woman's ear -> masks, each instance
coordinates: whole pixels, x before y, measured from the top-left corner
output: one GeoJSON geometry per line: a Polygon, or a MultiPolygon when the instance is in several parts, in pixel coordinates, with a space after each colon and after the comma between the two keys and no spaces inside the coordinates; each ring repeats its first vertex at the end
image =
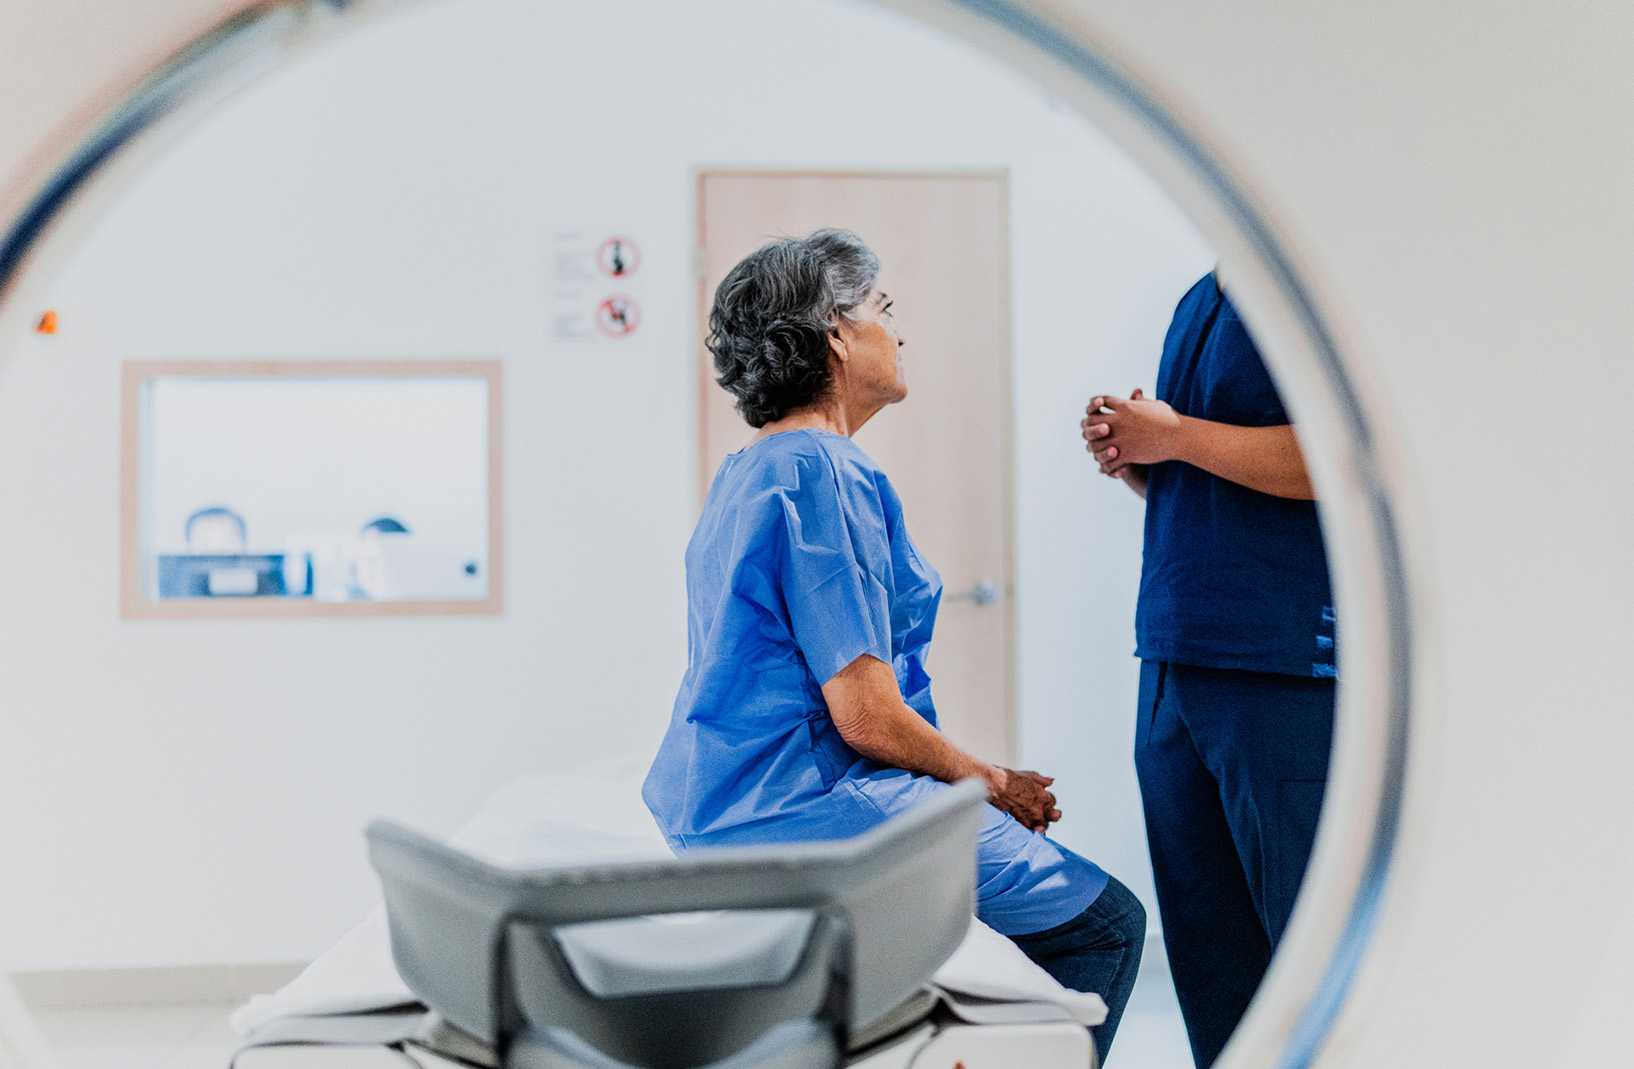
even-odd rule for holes
{"type": "Polygon", "coordinates": [[[828,339],[832,358],[843,363],[848,359],[849,355],[847,343],[839,327],[831,327],[828,333],[828,339]]]}

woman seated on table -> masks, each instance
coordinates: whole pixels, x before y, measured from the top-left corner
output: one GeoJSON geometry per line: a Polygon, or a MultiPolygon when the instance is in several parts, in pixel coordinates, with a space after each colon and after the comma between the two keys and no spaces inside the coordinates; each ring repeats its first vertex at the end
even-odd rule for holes
{"type": "Polygon", "coordinates": [[[673,848],[841,839],[861,834],[960,779],[978,777],[987,783],[990,803],[978,842],[977,914],[1068,987],[1103,995],[1110,1012],[1094,1037],[1104,1059],[1135,978],[1145,935],[1145,910],[1124,885],[1043,834],[1059,816],[1047,776],[997,767],[958,748],[939,732],[925,662],[943,584],[908,535],[899,499],[885,473],[850,439],[873,415],[907,396],[889,298],[877,287],[878,260],[855,234],[833,229],[767,244],[734,267],[716,291],[707,343],[723,386],[758,436],[718,470],[686,554],[690,659],[662,746],[642,793],[673,848]]]}

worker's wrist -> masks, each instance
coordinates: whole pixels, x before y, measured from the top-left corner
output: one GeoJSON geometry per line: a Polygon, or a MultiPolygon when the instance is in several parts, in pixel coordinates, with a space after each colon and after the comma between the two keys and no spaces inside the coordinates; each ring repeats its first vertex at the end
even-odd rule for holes
{"type": "Polygon", "coordinates": [[[1163,459],[1195,463],[1196,446],[1199,432],[1202,428],[1202,421],[1193,417],[1177,414],[1176,421],[1166,436],[1163,459]]]}

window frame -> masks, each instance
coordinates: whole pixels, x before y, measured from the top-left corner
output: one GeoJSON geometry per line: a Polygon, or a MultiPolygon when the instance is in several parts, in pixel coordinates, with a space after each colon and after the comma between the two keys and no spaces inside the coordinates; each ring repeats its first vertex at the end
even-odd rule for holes
{"type": "Polygon", "coordinates": [[[383,616],[498,615],[503,611],[502,450],[502,363],[496,360],[460,359],[332,360],[202,360],[126,360],[121,363],[120,552],[120,618],[126,620],[192,619],[353,618],[383,616]],[[150,599],[145,589],[142,550],[142,415],[144,386],[160,378],[279,379],[386,379],[481,378],[487,386],[487,594],[481,598],[325,602],[294,597],[241,597],[150,599]]]}

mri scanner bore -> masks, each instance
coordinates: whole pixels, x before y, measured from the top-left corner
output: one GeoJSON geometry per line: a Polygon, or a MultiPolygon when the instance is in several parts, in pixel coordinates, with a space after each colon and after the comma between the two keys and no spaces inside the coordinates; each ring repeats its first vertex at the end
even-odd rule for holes
{"type": "MultiPolygon", "coordinates": [[[[312,538],[297,531],[295,535],[284,534],[285,549],[277,567],[283,584],[282,594],[261,590],[261,571],[254,567],[237,563],[214,569],[206,566],[201,597],[194,599],[168,599],[163,596],[162,585],[155,580],[147,586],[148,601],[161,603],[167,600],[194,600],[203,602],[242,605],[291,601],[314,595],[320,590],[345,593],[350,598],[353,590],[368,593],[371,586],[378,588],[380,579],[370,577],[370,570],[361,559],[351,560],[349,569],[342,569],[347,578],[343,581],[319,577],[324,570],[320,562],[323,555],[314,549],[305,551],[309,564],[303,569],[300,565],[302,553],[299,549],[292,551],[289,546],[303,537],[312,538]],[[250,580],[255,582],[254,592],[249,592],[250,580]],[[293,590],[304,592],[291,595],[293,590]]],[[[266,525],[256,519],[253,510],[242,502],[242,494],[224,485],[205,492],[193,493],[191,503],[173,506],[182,536],[186,535],[189,517],[194,517],[207,528],[213,527],[226,536],[217,542],[214,548],[238,548],[238,543],[244,542],[243,548],[250,548],[255,539],[263,537],[260,533],[266,525]]],[[[1083,381],[1095,370],[1096,376],[1112,373],[1109,366],[1097,370],[1085,368],[1082,358],[1083,343],[1080,339],[1075,345],[1059,347],[1069,354],[1063,362],[1072,368],[1070,376],[1075,382],[1071,389],[1050,389],[1047,407],[1054,405],[1058,412],[1049,419],[1035,418],[1037,410],[1029,410],[1020,423],[1025,423],[1025,429],[1017,428],[1018,440],[1042,427],[1055,427],[1048,453],[1038,450],[1036,441],[1027,445],[1035,458],[1042,455],[1051,457],[1066,453],[1060,438],[1071,434],[1071,408],[1080,406],[1091,382],[1083,381]],[[1069,419],[1058,419],[1061,402],[1067,404],[1069,419]]],[[[562,359],[548,364],[553,386],[571,380],[572,373],[591,367],[596,369],[589,382],[580,381],[576,384],[582,388],[588,384],[599,386],[606,381],[628,381],[618,376],[629,375],[629,381],[654,379],[677,385],[675,378],[663,379],[663,366],[656,361],[643,366],[635,363],[648,353],[632,347],[621,351],[622,365],[585,358],[583,353],[573,354],[578,359],[562,359]]],[[[653,502],[664,503],[663,479],[641,478],[641,473],[648,474],[655,469],[673,472],[670,468],[664,468],[665,457],[654,456],[652,448],[630,450],[620,454],[620,442],[598,442],[597,463],[602,466],[624,464],[618,478],[607,480],[609,484],[638,485],[645,489],[641,497],[643,509],[650,514],[659,511],[653,502]]],[[[1189,280],[1185,276],[1195,277],[1197,264],[1185,261],[1196,256],[1196,244],[1183,239],[1172,244],[1185,249],[1176,259],[1179,263],[1166,263],[1161,270],[1153,271],[1149,264],[1142,268],[1148,289],[1138,296],[1146,313],[1143,323],[1150,327],[1154,308],[1157,316],[1167,317],[1167,307],[1172,305],[1175,296],[1184,286],[1174,284],[1189,280]],[[1163,279],[1154,279],[1158,274],[1165,275],[1163,279]]],[[[384,540],[401,536],[416,537],[423,528],[421,520],[409,508],[400,503],[361,512],[349,518],[347,524],[355,524],[368,533],[358,536],[384,540]]],[[[1038,193],[1049,186],[1048,176],[1052,174],[1052,161],[1033,161],[1033,187],[1025,196],[1031,198],[1035,208],[1047,207],[1047,213],[1053,217],[1059,216],[1061,203],[1038,193]]],[[[129,574],[141,575],[140,566],[144,561],[154,574],[163,570],[163,557],[179,558],[200,557],[206,554],[195,552],[183,552],[193,548],[172,543],[168,554],[155,551],[137,554],[139,567],[129,574]]],[[[1077,835],[1087,838],[1105,837],[1110,839],[1119,834],[1126,834],[1133,828],[1133,822],[1100,822],[1086,821],[1078,826],[1077,835]]],[[[1056,749],[1060,723],[1035,718],[1033,729],[1045,748],[1056,749]],[[1049,725],[1041,730],[1040,724],[1049,725]]],[[[614,546],[597,546],[598,556],[582,558],[602,561],[613,560],[633,571],[639,569],[640,564],[634,553],[620,560],[614,546]]],[[[1160,331],[1145,335],[1149,344],[1138,348],[1138,358],[1144,374],[1149,374],[1160,331]]],[[[660,270],[663,266],[658,254],[666,253],[664,244],[644,238],[643,245],[649,262],[642,271],[660,270]]],[[[1093,317],[1086,314],[1074,315],[1069,333],[1079,333],[1104,329],[1104,322],[1085,322],[1093,317]]],[[[594,530],[597,521],[592,508],[566,509],[575,520],[594,530]]],[[[547,458],[557,467],[547,468],[552,478],[561,479],[560,454],[539,450],[530,456],[547,458]]],[[[1139,254],[1135,253],[1126,261],[1111,255],[1109,262],[1111,273],[1128,273],[1131,262],[1138,261],[1139,254]]],[[[1076,248],[1071,242],[1060,242],[1058,233],[1051,233],[1048,242],[1033,240],[1031,247],[1035,253],[1049,244],[1066,249],[1076,248]]],[[[679,391],[654,390],[655,396],[669,400],[660,403],[672,406],[674,397],[685,395],[689,384],[682,378],[679,391]]],[[[175,533],[165,534],[156,526],[140,528],[151,545],[156,546],[162,538],[175,538],[175,533]]],[[[525,515],[529,518],[529,526],[536,527],[539,517],[549,515],[536,497],[533,505],[525,515]]],[[[637,583],[630,583],[630,590],[641,598],[650,597],[650,588],[637,583]]],[[[1037,516],[1028,520],[1035,540],[1039,537],[1037,533],[1048,528],[1048,523],[1037,523],[1037,516]]],[[[1068,630],[1079,644],[1088,644],[1088,629],[1068,630]]],[[[1031,373],[1036,374],[1045,365],[1037,355],[1029,357],[1031,373]]],[[[682,281],[682,285],[671,288],[685,292],[684,274],[672,271],[669,282],[682,281]]],[[[1092,300],[1091,287],[1086,287],[1073,294],[1074,299],[1092,300]]],[[[325,101],[341,102],[347,100],[345,94],[318,94],[325,101]]],[[[593,599],[587,597],[578,611],[585,614],[594,613],[593,599]]],[[[647,322],[651,331],[663,325],[662,315],[653,315],[647,322]]],[[[938,148],[933,150],[919,150],[928,155],[940,155],[945,159],[953,150],[938,148]]],[[[976,404],[992,405],[1000,399],[990,396],[974,398],[976,404]]],[[[564,612],[555,617],[558,628],[562,619],[578,622],[572,612],[564,612]]],[[[1136,243],[1150,244],[1151,232],[1142,232],[1136,235],[1136,243]]],[[[1061,586],[1061,572],[1057,572],[1047,580],[1049,584],[1061,586]]],[[[487,529],[490,543],[497,530],[497,523],[490,523],[487,529]]],[[[1098,733],[1091,737],[1098,749],[1106,737],[1098,733]]],[[[347,211],[364,211],[368,207],[362,204],[348,205],[347,211]]],[[[1036,354],[1044,348],[1034,341],[1028,351],[1036,354]]],[[[531,442],[536,445],[540,442],[537,423],[532,429],[535,435],[531,442]]],[[[689,145],[687,158],[692,162],[699,158],[689,145]]],[[[1126,704],[1120,711],[1120,722],[1127,722],[1126,704]]],[[[514,265],[518,260],[501,257],[490,257],[514,265]]],[[[1006,598],[1016,596],[1016,591],[1006,590],[1000,595],[1006,598]]],[[[559,568],[562,561],[572,559],[559,556],[552,563],[559,568]]],[[[1171,224],[1165,220],[1153,228],[1158,231],[1171,224]]],[[[673,250],[669,250],[672,262],[684,262],[684,257],[673,257],[673,250]]],[[[236,324],[224,322],[224,330],[236,330],[236,324]]],[[[487,481],[493,480],[495,468],[489,467],[487,481]]],[[[543,233],[545,228],[535,226],[530,228],[533,233],[543,233]]],[[[1038,403],[1036,395],[1023,403],[1029,405],[1038,403]]],[[[138,503],[148,501],[144,493],[138,493],[138,503]]],[[[1028,275],[1035,283],[1041,281],[1040,274],[1028,275]]],[[[1057,374],[1060,365],[1051,365],[1050,374],[1057,374]]],[[[605,602],[619,603],[618,598],[601,598],[605,602]]],[[[623,129],[620,137],[629,138],[629,129],[623,129]]],[[[536,371],[533,376],[535,387],[541,377],[536,371]]],[[[480,479],[466,480],[467,487],[474,482],[486,482],[480,479]]],[[[1090,680],[1091,684],[1101,684],[1101,679],[1097,677],[1090,680]]],[[[1028,373],[1026,363],[1017,378],[1028,373]]],[[[536,404],[544,390],[533,395],[536,404]]],[[[446,337],[438,343],[444,347],[449,344],[446,337]]],[[[1081,268],[1083,257],[1075,253],[1079,262],[1077,266],[1081,268]]],[[[642,340],[652,337],[651,333],[643,332],[642,340]]],[[[1132,323],[1140,317],[1131,316],[1126,322],[1132,323]]],[[[1018,210],[1025,211],[1020,206],[1026,198],[1018,200],[1018,210]]],[[[330,144],[344,143],[346,139],[340,138],[330,144]]],[[[1033,311],[1037,313],[1041,305],[1033,304],[1033,311]]],[[[1128,374],[1128,368],[1122,368],[1118,374],[1128,374]]],[[[675,335],[666,335],[673,345],[675,335]]],[[[478,229],[477,233],[488,234],[492,232],[478,229]]],[[[158,508],[152,508],[152,515],[158,515],[158,508]]],[[[552,613],[558,612],[556,605],[551,605],[552,613]]],[[[631,715],[630,722],[636,722],[639,718],[631,715]]],[[[1057,301],[1053,306],[1058,309],[1063,306],[1057,301]]],[[[486,574],[488,569],[479,569],[479,574],[486,574]]],[[[1132,874],[1131,878],[1138,881],[1142,878],[1132,874]]],[[[1149,212],[1150,215],[1162,215],[1162,212],[1149,212]]],[[[685,352],[684,342],[678,351],[685,352]]],[[[598,396],[592,393],[575,396],[598,396]]],[[[275,555],[269,552],[263,555],[269,557],[275,555]]],[[[310,346],[311,340],[301,343],[310,346]]],[[[198,549],[207,548],[201,543],[198,549]]],[[[475,257],[467,262],[477,262],[475,257]]],[[[1066,568],[1075,566],[1069,562],[1066,568]]],[[[495,51],[503,52],[502,46],[495,51]]],[[[475,544],[474,538],[467,543],[475,544]]],[[[1035,748],[1042,744],[1034,742],[1035,748]]]]}

